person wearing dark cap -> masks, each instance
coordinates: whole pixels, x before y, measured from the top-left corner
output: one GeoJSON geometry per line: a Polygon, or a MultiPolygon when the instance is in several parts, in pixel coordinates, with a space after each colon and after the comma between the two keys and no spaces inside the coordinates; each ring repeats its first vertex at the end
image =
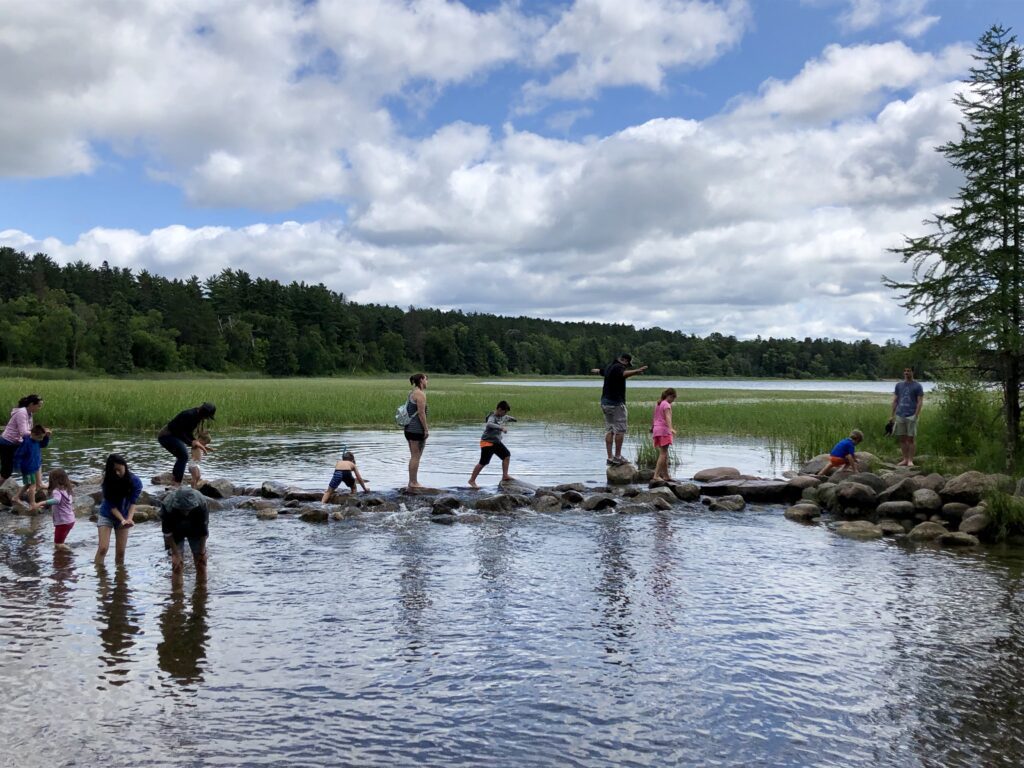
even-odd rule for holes
{"type": "Polygon", "coordinates": [[[199,406],[181,411],[158,433],[158,440],[161,446],[174,455],[176,460],[172,472],[174,485],[180,485],[189,459],[190,449],[195,448],[202,450],[202,444],[195,436],[196,429],[206,420],[213,420],[216,412],[216,406],[208,401],[199,406]]]}
{"type": "Polygon", "coordinates": [[[604,381],[601,399],[601,407],[604,414],[606,427],[605,440],[608,466],[627,463],[621,452],[624,436],[628,427],[628,414],[626,406],[626,379],[644,372],[649,368],[645,365],[634,369],[628,368],[632,361],[632,355],[623,352],[617,359],[605,367],[592,369],[590,373],[604,376],[604,381]]]}
{"type": "Polygon", "coordinates": [[[167,494],[161,502],[160,511],[161,526],[166,548],[171,555],[172,571],[176,574],[183,570],[183,545],[186,540],[192,553],[197,575],[202,578],[206,572],[206,543],[208,536],[208,507],[204,496],[192,488],[180,487],[167,494]]]}

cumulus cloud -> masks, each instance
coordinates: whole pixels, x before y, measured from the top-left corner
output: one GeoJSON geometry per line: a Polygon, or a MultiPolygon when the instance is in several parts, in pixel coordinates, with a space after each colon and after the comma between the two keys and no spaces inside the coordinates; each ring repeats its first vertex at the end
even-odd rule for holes
{"type": "Polygon", "coordinates": [[[532,54],[540,66],[551,66],[568,60],[570,64],[547,80],[528,83],[524,89],[526,107],[530,108],[551,99],[590,99],[601,89],[611,86],[635,85],[654,90],[660,90],[667,70],[677,67],[706,65],[738,42],[748,21],[749,9],[744,0],[716,3],[709,0],[635,0],[625,3],[614,0],[577,0],[537,42],[532,54]]]}
{"type": "Polygon", "coordinates": [[[918,37],[939,21],[940,17],[926,13],[930,0],[845,0],[845,9],[839,17],[840,25],[847,30],[854,32],[885,24],[896,27],[903,35],[913,38],[918,37]]]}

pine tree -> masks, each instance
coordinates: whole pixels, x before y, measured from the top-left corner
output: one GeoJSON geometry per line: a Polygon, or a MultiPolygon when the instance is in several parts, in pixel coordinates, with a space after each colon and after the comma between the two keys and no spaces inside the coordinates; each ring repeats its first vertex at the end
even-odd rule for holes
{"type": "Polygon", "coordinates": [[[917,318],[918,339],[934,342],[951,350],[967,350],[976,368],[997,375],[1003,388],[1007,466],[1013,467],[1020,438],[1020,391],[1024,359],[1024,309],[1024,277],[1021,240],[1024,216],[1022,139],[1024,135],[1024,76],[1021,50],[1010,30],[996,24],[980,37],[966,89],[953,100],[964,116],[959,138],[937,148],[964,177],[951,211],[927,220],[931,233],[915,238],[906,238],[904,246],[893,250],[912,265],[912,278],[904,282],[885,278],[885,284],[901,292],[901,303],[917,318]]]}

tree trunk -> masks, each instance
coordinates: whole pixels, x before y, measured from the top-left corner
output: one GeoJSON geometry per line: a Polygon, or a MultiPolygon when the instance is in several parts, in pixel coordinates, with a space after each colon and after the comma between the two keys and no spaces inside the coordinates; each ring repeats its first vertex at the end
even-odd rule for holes
{"type": "Polygon", "coordinates": [[[1020,437],[1020,418],[1021,414],[1020,397],[1021,375],[1021,360],[1017,355],[1011,354],[1007,358],[1004,370],[1004,407],[1006,427],[1006,468],[1012,472],[1015,468],[1016,455],[1020,437]]]}

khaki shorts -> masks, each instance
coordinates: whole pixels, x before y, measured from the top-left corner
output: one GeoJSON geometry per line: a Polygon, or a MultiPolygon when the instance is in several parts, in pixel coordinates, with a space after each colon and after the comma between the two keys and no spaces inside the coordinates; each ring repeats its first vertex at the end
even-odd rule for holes
{"type": "Polygon", "coordinates": [[[918,416],[907,416],[909,417],[896,416],[893,431],[893,436],[901,436],[916,437],[918,416]]]}
{"type": "Polygon", "coordinates": [[[601,407],[604,414],[605,420],[606,433],[619,434],[624,434],[627,430],[627,426],[628,414],[626,405],[624,404],[608,405],[602,404],[601,407]]]}

